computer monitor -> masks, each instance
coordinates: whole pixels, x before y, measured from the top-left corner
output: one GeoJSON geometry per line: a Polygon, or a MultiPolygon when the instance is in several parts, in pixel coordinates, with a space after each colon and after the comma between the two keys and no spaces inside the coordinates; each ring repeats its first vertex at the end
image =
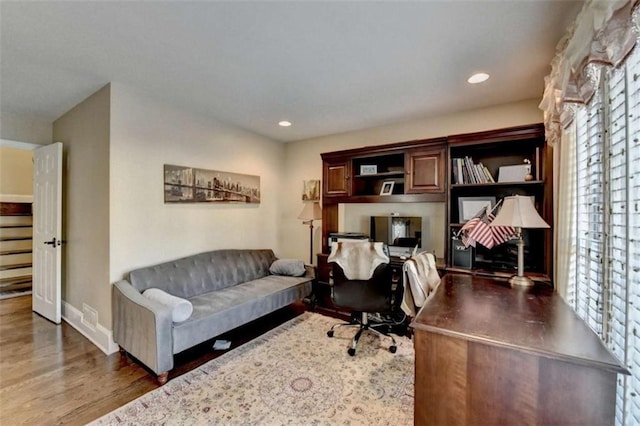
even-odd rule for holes
{"type": "Polygon", "coordinates": [[[383,242],[388,246],[390,255],[397,257],[410,257],[414,250],[421,251],[423,246],[422,241],[422,217],[396,216],[371,216],[370,225],[370,236],[373,241],[378,241],[383,242]]]}

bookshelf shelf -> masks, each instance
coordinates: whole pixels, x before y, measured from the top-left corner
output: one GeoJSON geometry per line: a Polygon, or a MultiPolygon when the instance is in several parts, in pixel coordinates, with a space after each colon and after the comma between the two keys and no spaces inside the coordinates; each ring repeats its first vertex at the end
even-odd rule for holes
{"type": "Polygon", "coordinates": [[[483,187],[511,187],[515,185],[518,186],[522,185],[526,186],[533,185],[540,185],[544,184],[544,181],[538,180],[530,181],[506,182],[485,183],[465,184],[452,184],[451,187],[453,189],[457,188],[461,188],[476,187],[474,188],[483,187]]]}
{"type": "Polygon", "coordinates": [[[354,175],[355,178],[370,179],[375,179],[388,177],[389,178],[396,177],[400,178],[404,177],[405,173],[404,171],[389,171],[391,172],[386,172],[371,174],[358,174],[354,175]]]}

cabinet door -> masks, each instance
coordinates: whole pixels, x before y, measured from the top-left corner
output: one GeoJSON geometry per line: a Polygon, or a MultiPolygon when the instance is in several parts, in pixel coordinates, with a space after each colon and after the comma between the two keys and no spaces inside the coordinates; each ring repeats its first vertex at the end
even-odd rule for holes
{"type": "Polygon", "coordinates": [[[445,169],[446,165],[445,158],[445,147],[421,149],[407,151],[405,157],[406,176],[405,189],[405,193],[442,193],[445,189],[445,169]]]}
{"type": "Polygon", "coordinates": [[[325,162],[323,166],[323,195],[328,197],[335,196],[348,196],[350,193],[350,162],[346,159],[345,161],[325,162]]]}

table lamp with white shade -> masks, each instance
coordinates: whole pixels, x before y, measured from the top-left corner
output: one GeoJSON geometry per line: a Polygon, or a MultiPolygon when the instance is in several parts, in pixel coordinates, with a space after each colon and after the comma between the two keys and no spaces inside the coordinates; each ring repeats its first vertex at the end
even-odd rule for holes
{"type": "Polygon", "coordinates": [[[533,203],[532,197],[515,195],[504,198],[502,207],[499,213],[491,223],[490,226],[510,226],[515,228],[517,233],[518,261],[518,266],[517,275],[510,278],[509,281],[512,286],[533,286],[533,281],[524,275],[524,241],[522,237],[522,229],[537,228],[548,228],[550,227],[537,212],[533,203]]]}

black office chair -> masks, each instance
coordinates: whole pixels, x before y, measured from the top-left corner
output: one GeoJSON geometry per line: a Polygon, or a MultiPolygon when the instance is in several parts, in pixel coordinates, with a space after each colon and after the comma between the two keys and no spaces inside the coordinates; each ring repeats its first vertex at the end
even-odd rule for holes
{"type": "Polygon", "coordinates": [[[401,300],[397,288],[393,289],[393,280],[392,271],[388,263],[378,265],[369,280],[350,280],[346,278],[342,269],[338,264],[333,263],[331,297],[334,305],[339,308],[351,313],[351,321],[347,323],[335,324],[327,333],[328,337],[333,337],[335,328],[345,326],[359,328],[352,340],[351,346],[348,350],[349,355],[354,356],[356,352],[356,346],[363,332],[368,331],[383,337],[391,338],[392,344],[389,348],[390,353],[396,353],[397,345],[395,338],[389,334],[391,327],[403,323],[393,319],[395,300],[401,300]],[[369,316],[374,313],[383,314],[374,319],[369,316]]]}

